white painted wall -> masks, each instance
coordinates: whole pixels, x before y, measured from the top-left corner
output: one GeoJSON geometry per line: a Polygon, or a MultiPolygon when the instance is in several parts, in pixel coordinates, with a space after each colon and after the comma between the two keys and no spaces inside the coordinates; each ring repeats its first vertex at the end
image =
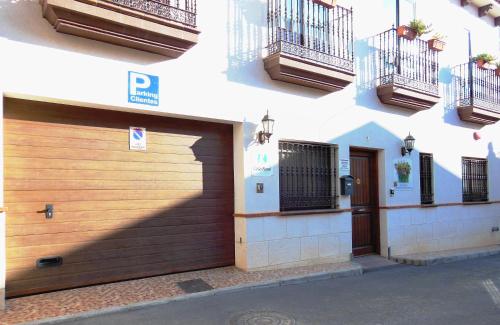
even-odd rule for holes
{"type": "MultiPolygon", "coordinates": [[[[348,159],[350,145],[379,149],[381,205],[414,205],[420,202],[418,179],[414,179],[415,186],[410,190],[398,190],[393,198],[388,195],[393,181],[393,160],[399,157],[401,141],[410,131],[416,138],[416,150],[412,155],[414,175],[418,175],[418,151],[433,153],[435,164],[435,203],[461,203],[461,156],[489,157],[490,200],[500,200],[500,123],[483,127],[460,121],[454,108],[450,90],[451,79],[450,68],[467,60],[465,29],[471,30],[475,52],[491,52],[500,57],[498,28],[494,28],[492,17],[478,18],[474,7],[460,7],[459,0],[417,1],[417,16],[432,24],[435,30],[447,35],[447,47],[440,57],[441,101],[430,110],[415,113],[381,104],[376,96],[372,61],[374,51],[370,44],[373,36],[390,28],[395,21],[394,0],[345,0],[338,3],[354,8],[356,81],[344,90],[332,94],[271,80],[264,69],[262,61],[267,35],[266,0],[238,0],[198,1],[198,24],[201,31],[199,44],[178,59],[172,60],[156,55],[55,32],[53,28],[42,16],[38,0],[0,1],[0,42],[1,60],[0,83],[8,96],[77,104],[86,106],[221,121],[234,124],[236,213],[268,213],[279,211],[278,168],[271,177],[251,176],[251,162],[256,152],[266,149],[276,165],[278,161],[277,143],[279,139],[295,139],[339,144],[339,159],[348,159]],[[160,106],[155,108],[127,103],[127,72],[131,70],[160,76],[160,106]],[[262,146],[255,142],[255,133],[261,128],[260,121],[267,109],[276,120],[275,131],[270,143],[262,146]],[[256,182],[264,182],[264,194],[255,193],[256,182]],[[473,140],[475,130],[481,134],[481,140],[473,140]]],[[[241,234],[257,231],[261,222],[274,231],[293,221],[305,235],[276,239],[264,237],[261,242],[268,250],[267,265],[245,246],[237,254],[240,265],[262,267],[297,262],[297,247],[321,240],[320,236],[348,234],[349,213],[322,217],[330,221],[339,219],[345,227],[340,231],[330,229],[323,235],[308,234],[311,217],[266,217],[236,221],[236,230],[245,229],[241,234]],[[271,247],[276,240],[287,240],[289,249],[295,251],[293,259],[272,259],[271,247]]],[[[382,213],[382,222],[389,231],[382,231],[382,247],[392,246],[393,252],[409,252],[408,243],[397,240],[406,232],[407,215],[421,223],[430,213],[428,209],[396,210],[382,213]]],[[[461,238],[487,237],[490,243],[500,243],[498,235],[491,235],[491,226],[499,226],[500,204],[462,208],[461,225],[479,215],[482,230],[463,226],[461,238]]],[[[450,214],[449,208],[434,208],[433,212],[438,223],[450,214]]],[[[472,239],[456,243],[453,247],[483,244],[472,239]]],[[[341,197],[340,208],[350,208],[350,197],[341,197]]],[[[416,244],[422,250],[449,246],[429,246],[416,244]]]]}
{"type": "Polygon", "coordinates": [[[415,253],[456,249],[467,247],[477,247],[494,245],[500,243],[500,232],[491,232],[492,225],[500,225],[500,217],[498,205],[475,206],[457,206],[434,208],[393,210],[385,211],[382,215],[382,223],[387,226],[383,231],[387,237],[387,242],[383,241],[382,254],[387,257],[387,247],[391,247],[391,256],[415,253]]]}

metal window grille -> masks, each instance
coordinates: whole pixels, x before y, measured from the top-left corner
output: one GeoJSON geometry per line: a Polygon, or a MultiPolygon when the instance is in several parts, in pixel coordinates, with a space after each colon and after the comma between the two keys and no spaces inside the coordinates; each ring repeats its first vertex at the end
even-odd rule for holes
{"type": "Polygon", "coordinates": [[[280,207],[281,211],[294,210],[327,209],[332,208],[336,208],[337,188],[336,152],[336,148],[330,145],[303,143],[284,141],[280,141],[279,146],[280,157],[279,159],[280,207]]]}
{"type": "Polygon", "coordinates": [[[268,0],[268,55],[281,52],[335,67],[349,72],[353,71],[354,52],[353,39],[353,18],[352,9],[347,9],[338,5],[331,9],[310,0],[268,0]]]}
{"type": "Polygon", "coordinates": [[[487,161],[486,159],[474,158],[462,158],[462,171],[463,193],[463,201],[465,202],[488,201],[488,192],[487,161]]]}
{"type": "Polygon", "coordinates": [[[418,38],[412,41],[397,36],[396,28],[392,28],[380,34],[377,37],[378,58],[377,67],[378,81],[380,85],[389,84],[396,84],[419,91],[436,95],[439,95],[438,79],[439,69],[438,52],[429,48],[427,42],[418,38]]]}
{"type": "Polygon", "coordinates": [[[421,202],[423,204],[431,204],[434,202],[433,181],[433,158],[432,154],[420,153],[420,180],[421,202]]]}

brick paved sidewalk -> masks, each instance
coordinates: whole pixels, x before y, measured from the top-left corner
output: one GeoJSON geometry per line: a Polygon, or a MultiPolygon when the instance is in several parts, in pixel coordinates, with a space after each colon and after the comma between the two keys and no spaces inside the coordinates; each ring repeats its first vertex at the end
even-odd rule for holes
{"type": "Polygon", "coordinates": [[[69,315],[112,307],[116,307],[161,299],[179,297],[187,294],[176,283],[196,279],[202,279],[215,289],[254,284],[276,280],[287,279],[321,273],[358,270],[360,272],[361,268],[355,263],[335,263],[275,270],[250,272],[244,272],[234,267],[228,267],[175,274],[122,282],[61,291],[11,299],[7,300],[7,308],[4,312],[0,312],[0,324],[13,324],[69,315]]]}

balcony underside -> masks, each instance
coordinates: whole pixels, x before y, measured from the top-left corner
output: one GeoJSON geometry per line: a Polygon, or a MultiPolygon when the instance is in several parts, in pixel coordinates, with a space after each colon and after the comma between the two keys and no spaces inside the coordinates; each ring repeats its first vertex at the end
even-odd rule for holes
{"type": "Polygon", "coordinates": [[[393,83],[387,83],[389,84],[384,84],[377,87],[377,94],[381,102],[387,104],[401,107],[418,111],[429,109],[437,103],[439,102],[440,97],[436,95],[426,93],[409,88],[393,83]]]}
{"type": "Polygon", "coordinates": [[[332,92],[340,90],[344,88],[354,81],[354,74],[336,68],[325,64],[316,63],[288,54],[282,52],[278,52],[264,58],[264,65],[266,70],[272,79],[291,83],[332,92]]]}
{"type": "Polygon", "coordinates": [[[487,107],[475,102],[471,105],[462,105],[457,107],[458,113],[462,121],[466,121],[483,125],[493,124],[500,120],[500,105],[496,105],[496,108],[492,107],[487,107]]]}
{"type": "Polygon", "coordinates": [[[199,30],[168,20],[143,13],[139,11],[118,6],[108,2],[97,0],[91,4],[79,1],[69,0],[41,0],[43,15],[54,27],[59,32],[69,34],[154,53],[174,58],[178,57],[197,43],[199,30]]]}

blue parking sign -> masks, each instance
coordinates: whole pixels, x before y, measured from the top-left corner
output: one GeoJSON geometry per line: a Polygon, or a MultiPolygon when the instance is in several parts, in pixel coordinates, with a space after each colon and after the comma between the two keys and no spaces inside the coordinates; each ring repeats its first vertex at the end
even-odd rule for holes
{"type": "Polygon", "coordinates": [[[128,102],[141,104],[153,106],[159,106],[159,77],[131,71],[128,71],[128,102]]]}

